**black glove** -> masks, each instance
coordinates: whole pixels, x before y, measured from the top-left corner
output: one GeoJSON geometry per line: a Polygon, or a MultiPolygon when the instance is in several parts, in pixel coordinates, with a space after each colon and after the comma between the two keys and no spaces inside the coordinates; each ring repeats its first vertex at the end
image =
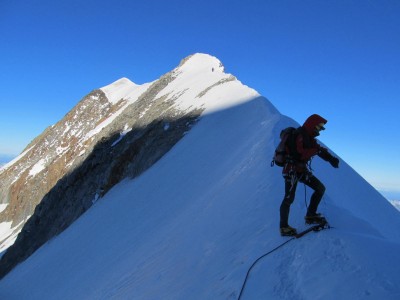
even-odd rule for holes
{"type": "Polygon", "coordinates": [[[318,156],[325,160],[325,161],[329,161],[329,159],[333,156],[329,154],[328,150],[322,147],[320,147],[318,154],[318,156]]]}
{"type": "Polygon", "coordinates": [[[339,159],[333,156],[331,156],[328,161],[329,161],[329,162],[334,168],[338,168],[339,166],[339,159]]]}

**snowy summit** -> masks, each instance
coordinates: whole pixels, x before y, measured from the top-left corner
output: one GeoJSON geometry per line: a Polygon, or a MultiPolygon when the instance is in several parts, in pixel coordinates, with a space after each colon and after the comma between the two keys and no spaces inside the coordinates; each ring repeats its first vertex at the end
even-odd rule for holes
{"type": "MultiPolygon", "coordinates": [[[[299,126],[295,121],[281,114],[268,100],[226,72],[218,59],[205,54],[196,54],[180,62],[179,66],[152,83],[137,86],[125,78],[101,89],[110,104],[115,106],[106,112],[101,120],[91,124],[81,136],[86,153],[78,158],[86,173],[82,173],[78,163],[71,162],[77,177],[68,177],[69,186],[83,186],[71,195],[70,204],[76,194],[89,202],[87,211],[11,271],[0,282],[0,299],[238,299],[250,266],[263,255],[283,244],[280,248],[259,260],[248,276],[240,299],[400,299],[400,232],[400,213],[342,159],[338,170],[334,170],[318,158],[314,159],[312,167],[327,189],[319,208],[333,228],[309,234],[284,244],[289,239],[279,235],[279,208],[284,191],[280,168],[269,166],[282,129],[288,126],[299,126]],[[152,161],[145,168],[133,166],[144,161],[152,161]],[[163,155],[152,158],[160,149],[166,149],[163,155]],[[84,140],[88,132],[93,132],[91,140],[84,140]],[[175,139],[175,143],[166,145],[169,139],[175,139]],[[182,129],[189,120],[191,125],[182,129]]],[[[296,198],[291,208],[290,223],[300,230],[305,229],[304,217],[311,192],[299,184],[296,198]]],[[[43,203],[64,202],[50,190],[43,203]]],[[[49,167],[42,161],[43,170],[26,167],[26,172],[39,171],[35,176],[42,176],[49,167]]],[[[52,215],[50,205],[41,204],[42,209],[52,215]]],[[[57,214],[62,214],[71,209],[65,205],[57,214]]],[[[34,226],[33,221],[26,224],[34,231],[34,226]]],[[[26,239],[33,234],[22,231],[26,239]]],[[[57,185],[57,191],[64,191],[63,186],[57,185]]],[[[323,134],[329,134],[329,124],[323,134]]]]}

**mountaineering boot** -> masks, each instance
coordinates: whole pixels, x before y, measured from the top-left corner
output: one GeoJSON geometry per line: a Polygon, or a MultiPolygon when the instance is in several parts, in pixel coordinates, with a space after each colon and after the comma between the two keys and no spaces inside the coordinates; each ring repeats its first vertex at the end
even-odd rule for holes
{"type": "Polygon", "coordinates": [[[326,224],[327,222],[326,218],[321,215],[320,213],[318,213],[311,215],[307,215],[305,216],[305,220],[306,224],[326,224]]]}
{"type": "Polygon", "coordinates": [[[297,230],[294,228],[288,225],[284,227],[280,227],[280,230],[281,236],[293,236],[297,235],[297,230]]]}

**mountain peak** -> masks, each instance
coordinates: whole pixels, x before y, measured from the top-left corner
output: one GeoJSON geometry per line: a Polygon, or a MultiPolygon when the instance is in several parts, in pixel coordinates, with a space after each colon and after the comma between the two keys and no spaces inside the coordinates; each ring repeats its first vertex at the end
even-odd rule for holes
{"type": "Polygon", "coordinates": [[[220,72],[224,72],[224,67],[220,60],[217,58],[208,54],[200,53],[196,53],[187,57],[181,61],[178,68],[182,70],[183,71],[193,71],[208,70],[220,72]]]}
{"type": "Polygon", "coordinates": [[[130,93],[138,87],[138,85],[134,83],[130,80],[124,77],[108,85],[101,88],[100,88],[106,95],[109,101],[113,103],[117,103],[120,99],[124,98],[130,93]]]}

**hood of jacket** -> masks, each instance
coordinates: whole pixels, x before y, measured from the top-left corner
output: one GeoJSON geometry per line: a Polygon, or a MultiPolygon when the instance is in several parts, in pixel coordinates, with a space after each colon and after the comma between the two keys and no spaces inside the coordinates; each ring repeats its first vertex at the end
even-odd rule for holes
{"type": "Polygon", "coordinates": [[[319,132],[315,129],[317,128],[315,127],[321,123],[327,124],[327,120],[317,114],[314,114],[307,118],[307,119],[302,126],[310,136],[315,137],[319,135],[319,132]]]}

